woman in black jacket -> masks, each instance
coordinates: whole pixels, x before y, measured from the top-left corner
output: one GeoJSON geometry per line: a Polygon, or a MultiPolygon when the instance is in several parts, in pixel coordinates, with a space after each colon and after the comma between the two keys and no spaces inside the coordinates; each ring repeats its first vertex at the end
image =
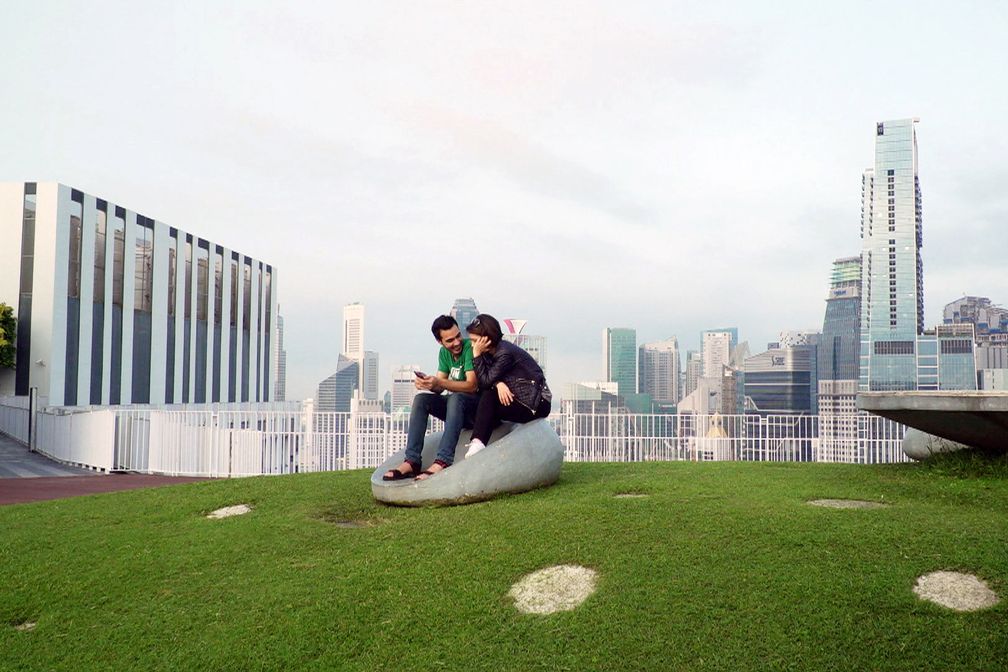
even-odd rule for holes
{"type": "Polygon", "coordinates": [[[548,416],[551,410],[551,393],[546,383],[543,371],[527,352],[515,344],[502,340],[502,333],[499,322],[489,314],[479,314],[466,328],[472,340],[474,358],[473,363],[480,389],[484,391],[480,398],[475,417],[472,437],[466,456],[470,457],[484,448],[493,429],[504,420],[521,423],[548,416]]]}

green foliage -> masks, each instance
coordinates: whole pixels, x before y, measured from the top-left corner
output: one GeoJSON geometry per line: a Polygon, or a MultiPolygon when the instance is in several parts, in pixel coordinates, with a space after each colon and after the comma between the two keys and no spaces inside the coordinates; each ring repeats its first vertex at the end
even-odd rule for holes
{"type": "Polygon", "coordinates": [[[4,303],[0,302],[0,368],[13,368],[15,365],[15,353],[16,321],[12,307],[4,303]]]}
{"type": "Polygon", "coordinates": [[[390,508],[374,503],[364,471],[238,479],[0,508],[0,669],[244,669],[439,670],[964,670],[1001,669],[1008,656],[1008,604],[971,614],[956,613],[919,600],[911,591],[917,575],[943,568],[976,573],[1008,598],[1008,478],[950,476],[916,464],[886,466],[726,463],[653,463],[649,464],[568,464],[553,488],[473,505],[438,509],[390,508]],[[575,611],[546,616],[520,615],[506,595],[512,583],[533,570],[572,562],[599,571],[598,591],[575,611]],[[876,510],[832,510],[806,505],[815,498],[856,498],[890,503],[876,510]],[[202,517],[211,510],[240,502],[254,506],[249,515],[215,521],[202,517]],[[38,624],[28,632],[13,627],[28,621],[38,624]],[[614,498],[631,491],[648,497],[614,498]]]}

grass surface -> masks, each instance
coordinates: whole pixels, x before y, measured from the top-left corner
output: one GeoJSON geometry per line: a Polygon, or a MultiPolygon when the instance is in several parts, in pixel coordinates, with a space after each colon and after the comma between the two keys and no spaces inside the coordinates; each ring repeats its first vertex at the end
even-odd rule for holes
{"type": "Polygon", "coordinates": [[[436,509],[393,509],[373,502],[365,471],[222,481],[0,508],[0,669],[346,669],[350,670],[885,669],[1001,669],[1008,658],[1008,601],[982,612],[958,613],[921,601],[911,591],[917,575],[940,569],[974,572],[1008,598],[1008,469],[1003,462],[979,465],[953,459],[933,464],[877,467],[748,463],[568,464],[553,488],[468,506],[436,509]],[[506,593],[525,574],[554,564],[580,564],[599,571],[598,591],[575,611],[545,616],[520,615],[506,593]],[[879,510],[831,510],[805,504],[815,498],[860,498],[891,504],[879,510]],[[254,506],[252,514],[216,521],[203,518],[211,510],[240,502],[254,506]],[[340,527],[340,520],[370,523],[359,529],[340,527]],[[647,493],[647,498],[614,498],[624,492],[647,493]],[[28,620],[38,625],[28,632],[14,629],[28,620]]]}

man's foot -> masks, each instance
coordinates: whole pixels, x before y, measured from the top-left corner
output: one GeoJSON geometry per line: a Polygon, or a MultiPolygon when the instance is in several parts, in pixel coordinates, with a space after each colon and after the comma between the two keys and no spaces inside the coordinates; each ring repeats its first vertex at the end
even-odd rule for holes
{"type": "Polygon", "coordinates": [[[429,468],[421,472],[417,475],[415,480],[422,481],[442,471],[450,466],[442,460],[436,460],[429,468]]]}
{"type": "Polygon", "coordinates": [[[405,460],[398,468],[387,471],[383,476],[383,481],[391,481],[400,480],[413,477],[418,470],[417,465],[405,460]]]}
{"type": "Polygon", "coordinates": [[[486,447],[481,440],[477,439],[472,439],[467,446],[467,450],[465,456],[467,458],[471,457],[476,454],[482,450],[486,447]]]}

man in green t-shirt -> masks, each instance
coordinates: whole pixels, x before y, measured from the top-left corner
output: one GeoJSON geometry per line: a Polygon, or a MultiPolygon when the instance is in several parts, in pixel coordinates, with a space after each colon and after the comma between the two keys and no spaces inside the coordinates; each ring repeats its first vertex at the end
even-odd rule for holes
{"type": "Polygon", "coordinates": [[[441,315],[433,321],[431,332],[440,345],[437,374],[431,377],[416,371],[415,387],[421,392],[414,396],[408,428],[405,460],[400,466],[385,473],[384,480],[397,480],[415,477],[422,480],[452,465],[458,440],[463,427],[471,428],[479,398],[471,341],[463,338],[456,320],[449,315],[441,315]],[[440,418],[445,424],[436,460],[427,470],[421,472],[421,455],[429,416],[440,418]]]}

